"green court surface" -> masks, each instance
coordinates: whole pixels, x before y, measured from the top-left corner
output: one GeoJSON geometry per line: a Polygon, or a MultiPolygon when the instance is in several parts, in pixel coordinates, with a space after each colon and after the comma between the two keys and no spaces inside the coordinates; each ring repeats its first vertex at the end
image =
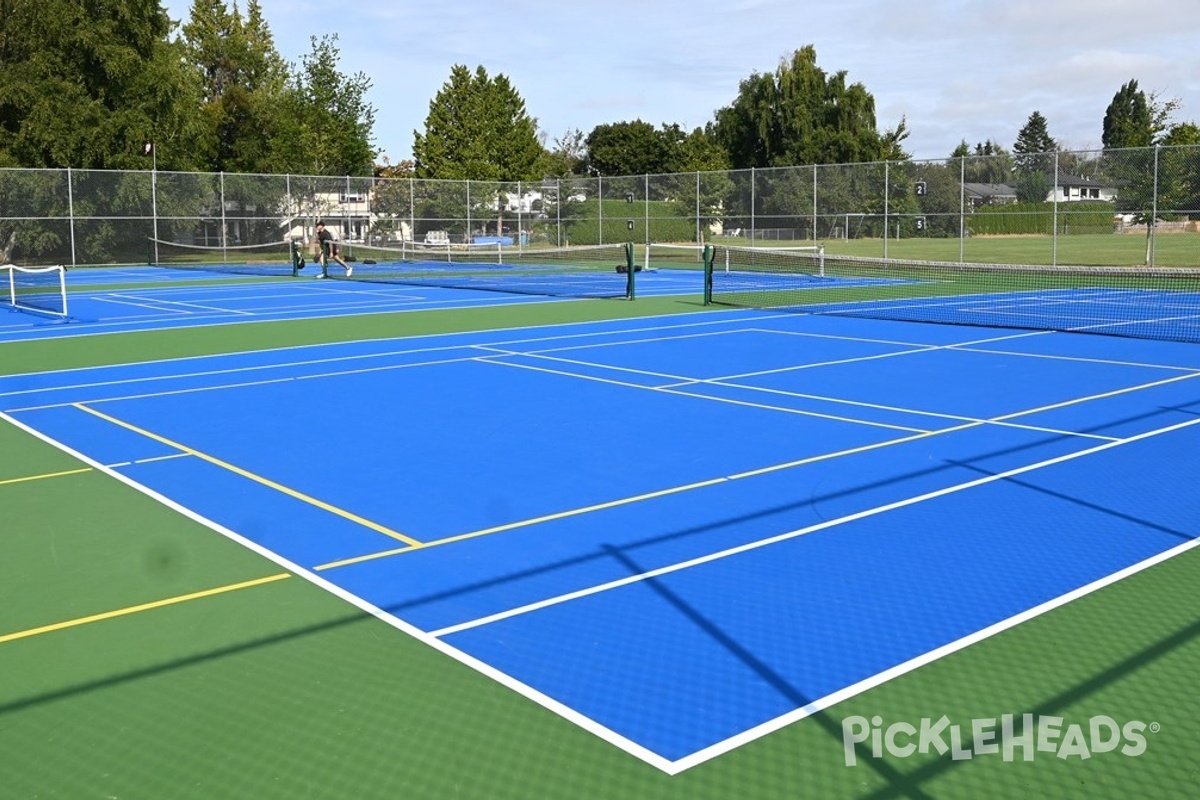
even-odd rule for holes
{"type": "MultiPolygon", "coordinates": [[[[1200,551],[1181,554],[671,776],[297,575],[6,421],[0,422],[0,798],[617,798],[762,798],[1191,797],[1200,783],[1200,696],[1193,687],[1200,662],[1200,551]],[[951,750],[898,755],[867,740],[847,753],[843,728],[849,719],[876,719],[873,728],[946,720],[963,732],[963,742],[940,736],[951,750]],[[994,731],[1005,714],[1031,716],[1060,731],[1048,747],[967,756],[973,720],[994,731]],[[1131,755],[1095,739],[1091,727],[1100,719],[1144,723],[1144,749],[1131,755]]],[[[0,376],[323,343],[698,312],[698,296],[424,311],[0,343],[0,376]]],[[[317,409],[313,427],[337,409],[317,409]]]]}

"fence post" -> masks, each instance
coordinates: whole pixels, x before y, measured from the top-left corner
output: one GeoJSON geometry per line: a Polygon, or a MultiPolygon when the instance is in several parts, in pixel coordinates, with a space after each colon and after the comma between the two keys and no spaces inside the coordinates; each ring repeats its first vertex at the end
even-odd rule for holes
{"type": "Polygon", "coordinates": [[[1149,267],[1154,268],[1156,260],[1157,215],[1159,187],[1159,154],[1161,145],[1157,143],[1154,146],[1153,172],[1152,213],[1150,218],[1149,256],[1149,267]]]}
{"type": "Polygon", "coordinates": [[[67,174],[68,204],[71,255],[71,263],[73,267],[77,265],[75,234],[75,217],[73,203],[73,176],[71,168],[67,167],[67,174]]]}

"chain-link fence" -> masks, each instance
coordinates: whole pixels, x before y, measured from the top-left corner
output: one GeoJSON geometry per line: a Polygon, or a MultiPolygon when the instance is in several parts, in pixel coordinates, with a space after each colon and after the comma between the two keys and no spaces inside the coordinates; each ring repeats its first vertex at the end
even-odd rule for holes
{"type": "MultiPolygon", "coordinates": [[[[154,240],[222,248],[311,238],[316,220],[323,219],[343,241],[386,245],[406,241],[456,242],[491,241],[526,247],[615,243],[695,243],[718,240],[749,244],[800,244],[818,241],[881,257],[912,256],[914,243],[938,247],[939,256],[961,261],[996,260],[995,241],[1022,237],[1021,260],[1047,264],[1162,264],[1158,243],[1165,234],[1197,234],[1200,217],[1200,145],[1035,154],[1004,154],[937,160],[813,166],[662,175],[553,178],[528,183],[146,171],[0,169],[0,248],[11,263],[70,265],[140,263],[153,259],[154,240]],[[983,255],[980,242],[993,242],[983,255]]],[[[1172,259],[1188,259],[1187,248],[1171,247],[1172,259]]]]}

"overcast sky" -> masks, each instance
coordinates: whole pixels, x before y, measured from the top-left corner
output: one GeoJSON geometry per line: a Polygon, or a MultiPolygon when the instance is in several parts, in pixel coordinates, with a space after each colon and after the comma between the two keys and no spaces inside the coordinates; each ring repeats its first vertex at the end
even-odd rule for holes
{"type": "MultiPolygon", "coordinates": [[[[862,83],[875,99],[878,128],[891,129],[905,118],[910,135],[903,146],[915,158],[945,158],[964,139],[970,145],[990,139],[1009,149],[1033,110],[1047,118],[1050,136],[1071,149],[1099,148],[1104,112],[1119,88],[1130,79],[1161,99],[1181,101],[1173,121],[1200,121],[1200,17],[1192,0],[849,0],[828,3],[790,0],[604,0],[443,0],[357,0],[345,3],[303,0],[259,0],[281,54],[295,64],[310,48],[310,35],[338,33],[342,73],[365,72],[372,84],[367,100],[377,109],[374,143],[392,163],[411,158],[414,130],[423,130],[430,104],[457,64],[508,76],[551,145],[572,128],[587,134],[597,125],[640,120],[656,125],[676,123],[687,130],[703,125],[736,97],[740,80],[774,70],[780,60],[809,43],[816,47],[818,66],[828,74],[845,70],[849,82],[862,83]]],[[[192,0],[165,0],[172,19],[186,20],[192,0]]]]}

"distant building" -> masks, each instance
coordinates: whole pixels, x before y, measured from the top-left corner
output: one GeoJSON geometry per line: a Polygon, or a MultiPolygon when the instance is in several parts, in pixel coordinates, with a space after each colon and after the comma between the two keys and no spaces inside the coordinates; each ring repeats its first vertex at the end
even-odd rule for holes
{"type": "Polygon", "coordinates": [[[1060,173],[1055,187],[1047,197],[1047,201],[1069,202],[1086,201],[1102,201],[1111,202],[1116,199],[1117,191],[1116,187],[1107,185],[1086,177],[1068,175],[1064,173],[1060,173]]]}
{"type": "Polygon", "coordinates": [[[1016,189],[1006,184],[982,183],[963,183],[963,192],[967,205],[972,208],[988,205],[995,205],[1008,204],[1017,202],[1016,189]]]}
{"type": "MultiPolygon", "coordinates": [[[[1071,202],[1092,201],[1113,202],[1117,195],[1117,188],[1089,178],[1061,173],[1053,188],[1047,194],[1045,202],[1071,202]]],[[[986,183],[963,183],[963,192],[967,205],[971,208],[978,208],[984,206],[1009,204],[1018,202],[1016,188],[1008,184],[986,183]]]]}

